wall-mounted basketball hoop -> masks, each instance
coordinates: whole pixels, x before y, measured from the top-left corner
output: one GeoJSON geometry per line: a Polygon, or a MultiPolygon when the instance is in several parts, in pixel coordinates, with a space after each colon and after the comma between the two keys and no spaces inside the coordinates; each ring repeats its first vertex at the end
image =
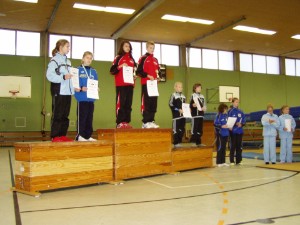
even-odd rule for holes
{"type": "Polygon", "coordinates": [[[17,97],[17,93],[19,93],[19,91],[17,90],[9,90],[10,95],[11,93],[11,98],[16,99],[17,97]]]}

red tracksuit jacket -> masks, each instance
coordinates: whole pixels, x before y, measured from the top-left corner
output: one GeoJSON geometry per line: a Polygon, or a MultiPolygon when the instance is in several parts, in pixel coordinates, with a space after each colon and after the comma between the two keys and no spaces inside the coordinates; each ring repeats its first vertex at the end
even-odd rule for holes
{"type": "Polygon", "coordinates": [[[150,75],[154,77],[154,79],[157,79],[157,75],[156,71],[158,71],[159,76],[160,74],[160,69],[158,61],[152,54],[147,53],[141,57],[140,58],[138,64],[137,73],[141,78],[141,83],[142,85],[146,85],[147,84],[147,80],[151,80],[146,76],[149,75],[150,75]]]}
{"type": "Polygon", "coordinates": [[[124,83],[123,75],[123,71],[122,67],[121,69],[117,68],[124,63],[131,67],[135,67],[135,62],[133,58],[130,53],[127,53],[123,55],[118,55],[114,60],[113,64],[110,69],[110,73],[113,75],[115,75],[115,86],[134,86],[134,84],[126,83],[124,83]]]}

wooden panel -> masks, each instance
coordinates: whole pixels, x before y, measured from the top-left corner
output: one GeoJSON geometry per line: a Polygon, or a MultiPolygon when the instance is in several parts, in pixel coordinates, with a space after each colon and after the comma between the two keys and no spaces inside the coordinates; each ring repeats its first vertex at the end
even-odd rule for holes
{"type": "Polygon", "coordinates": [[[203,144],[207,145],[208,146],[212,146],[214,144],[215,138],[215,133],[213,121],[204,121],[203,126],[203,135],[201,139],[203,144]]]}
{"type": "Polygon", "coordinates": [[[34,177],[26,177],[18,175],[15,176],[15,181],[16,189],[23,190],[30,192],[48,190],[76,186],[105,182],[109,182],[113,180],[113,170],[111,169],[109,170],[104,170],[88,171],[75,173],[44,176],[34,177]]]}
{"type": "Polygon", "coordinates": [[[110,156],[98,157],[78,159],[72,159],[49,161],[30,162],[18,161],[15,162],[15,174],[25,176],[31,177],[40,176],[44,176],[58,174],[74,173],[78,172],[98,170],[105,170],[113,168],[112,157],[110,154],[110,156]]]}
{"type": "Polygon", "coordinates": [[[96,142],[64,142],[60,143],[42,142],[15,143],[15,159],[19,161],[32,161],[30,162],[39,161],[62,160],[71,158],[75,159],[95,157],[112,155],[112,144],[104,141],[98,141],[96,142]]]}
{"type": "Polygon", "coordinates": [[[207,167],[211,167],[212,165],[213,153],[212,155],[213,148],[211,147],[203,147],[199,148],[191,147],[185,147],[187,148],[183,148],[177,149],[172,151],[172,171],[180,171],[199,168],[207,167]]]}

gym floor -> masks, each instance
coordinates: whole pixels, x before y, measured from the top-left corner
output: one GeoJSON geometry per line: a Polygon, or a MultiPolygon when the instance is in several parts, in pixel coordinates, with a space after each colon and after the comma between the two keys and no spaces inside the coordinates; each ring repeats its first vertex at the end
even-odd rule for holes
{"type": "Polygon", "coordinates": [[[249,159],[243,159],[244,166],[239,166],[201,169],[184,172],[177,175],[165,175],[129,180],[121,185],[102,184],[45,192],[38,198],[9,191],[12,185],[14,154],[13,148],[1,148],[0,151],[0,225],[7,225],[103,225],[224,225],[235,225],[240,224],[255,225],[271,223],[279,225],[300,225],[300,197],[299,193],[300,181],[300,172],[260,168],[255,166],[263,164],[263,160],[249,159]]]}

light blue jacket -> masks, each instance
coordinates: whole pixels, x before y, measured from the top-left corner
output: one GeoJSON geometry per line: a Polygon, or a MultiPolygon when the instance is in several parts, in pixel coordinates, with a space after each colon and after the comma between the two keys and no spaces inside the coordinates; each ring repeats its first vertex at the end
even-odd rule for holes
{"type": "Polygon", "coordinates": [[[56,53],[56,54],[50,61],[48,65],[48,67],[46,75],[47,79],[53,84],[51,84],[51,88],[52,90],[54,86],[56,88],[60,88],[59,90],[59,94],[62,95],[73,95],[74,93],[74,89],[72,83],[70,79],[66,80],[64,79],[64,75],[69,74],[69,70],[71,66],[71,62],[67,59],[67,56],[56,53]]]}
{"type": "Polygon", "coordinates": [[[280,124],[279,129],[279,137],[282,138],[293,138],[293,132],[284,131],[283,129],[285,128],[285,119],[291,119],[291,125],[292,131],[294,131],[296,126],[296,123],[294,119],[291,115],[287,114],[283,114],[280,116],[279,117],[280,124]]]}
{"type": "Polygon", "coordinates": [[[263,136],[277,136],[277,130],[279,126],[279,119],[277,115],[275,114],[273,114],[267,113],[263,115],[261,119],[261,122],[263,126],[263,136]],[[269,120],[273,120],[276,122],[270,123],[269,123],[269,120]]]}

